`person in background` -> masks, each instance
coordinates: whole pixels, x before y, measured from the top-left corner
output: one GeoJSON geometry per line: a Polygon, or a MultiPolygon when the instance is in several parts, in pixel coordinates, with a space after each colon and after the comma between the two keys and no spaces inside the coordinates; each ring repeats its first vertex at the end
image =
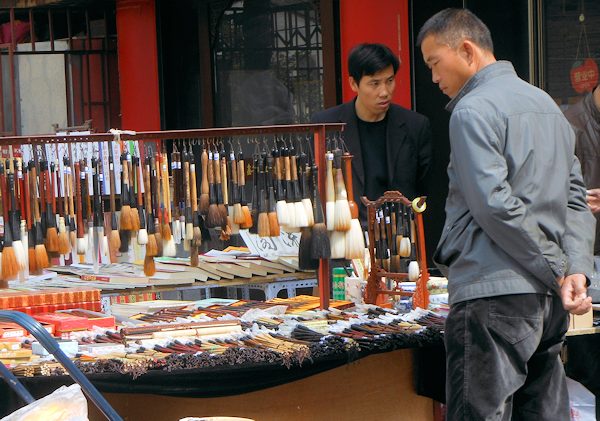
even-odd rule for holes
{"type": "MultiPolygon", "coordinates": [[[[576,134],[576,141],[575,152],[580,161],[581,165],[584,182],[589,189],[587,193],[587,200],[590,208],[596,217],[596,240],[594,246],[594,255],[600,256],[600,205],[600,164],[599,160],[600,154],[600,89],[598,85],[594,90],[586,95],[582,100],[568,108],[564,114],[571,124],[576,134]]],[[[596,262],[597,270],[599,265],[596,262]]]]}
{"type": "Polygon", "coordinates": [[[392,103],[393,96],[396,85],[396,74],[400,64],[398,59],[387,46],[380,44],[360,44],[352,49],[348,58],[349,84],[356,96],[353,100],[319,112],[313,115],[310,123],[329,123],[340,122],[347,123],[342,136],[350,152],[353,156],[352,173],[355,201],[359,205],[360,219],[364,227],[366,219],[366,209],[359,198],[366,196],[372,200],[379,198],[387,190],[397,190],[410,199],[427,194],[428,179],[431,162],[431,132],[429,120],[422,115],[392,103]]]}
{"type": "Polygon", "coordinates": [[[595,221],[586,203],[586,192],[575,150],[574,132],[559,108],[549,95],[519,78],[510,62],[496,60],[489,28],[476,16],[466,9],[446,9],[431,17],[420,30],[417,41],[435,84],[451,99],[446,108],[451,114],[449,126],[451,153],[448,169],[449,192],[446,204],[446,223],[433,259],[448,279],[450,311],[445,326],[445,341],[447,358],[446,399],[448,420],[569,420],[569,403],[564,371],[559,354],[569,323],[568,313],[583,314],[591,309],[591,299],[585,295],[593,267],[592,251],[595,221]]]}

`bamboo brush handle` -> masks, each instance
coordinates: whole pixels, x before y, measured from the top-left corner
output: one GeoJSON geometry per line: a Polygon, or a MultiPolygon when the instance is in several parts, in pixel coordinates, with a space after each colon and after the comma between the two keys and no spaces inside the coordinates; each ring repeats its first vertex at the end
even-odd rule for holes
{"type": "Polygon", "coordinates": [[[327,159],[326,166],[326,201],[331,202],[335,201],[335,192],[333,174],[333,154],[327,152],[326,161],[327,159]]]}
{"type": "Polygon", "coordinates": [[[275,159],[275,175],[277,180],[282,180],[282,165],[281,160],[283,159],[279,156],[278,155],[275,159]]]}
{"type": "Polygon", "coordinates": [[[230,204],[229,203],[228,193],[227,174],[227,162],[225,156],[221,156],[221,166],[220,170],[221,174],[221,183],[223,198],[223,203],[226,205],[230,204]]]}
{"type": "Polygon", "coordinates": [[[238,185],[238,168],[237,162],[234,157],[234,159],[230,159],[230,163],[231,171],[230,177],[232,182],[232,204],[239,203],[239,198],[236,190],[238,185]]]}
{"type": "Polygon", "coordinates": [[[191,162],[189,166],[189,171],[191,191],[191,204],[192,212],[197,212],[198,210],[197,186],[196,183],[196,174],[195,163],[191,162]]]}
{"type": "Polygon", "coordinates": [[[291,181],[291,176],[290,159],[289,155],[286,155],[284,158],[285,179],[287,181],[291,181]]]}
{"type": "MultiPolygon", "coordinates": [[[[349,154],[345,154],[342,156],[343,164],[343,170],[345,186],[348,196],[348,202],[354,202],[354,197],[352,177],[352,160],[353,156],[349,154]]],[[[354,218],[354,214],[352,217],[354,218]]]]}
{"type": "MultiPolygon", "coordinates": [[[[76,200],[78,209],[76,213],[77,221],[77,238],[83,238],[84,234],[83,227],[81,191],[80,164],[76,161],[74,165],[75,166],[76,188],[76,200]]],[[[36,204],[36,219],[39,212],[36,204]]]]}
{"type": "Polygon", "coordinates": [[[184,180],[183,183],[185,194],[185,204],[186,208],[191,207],[191,202],[190,179],[190,165],[188,161],[186,160],[183,164],[183,176],[184,180]]]}
{"type": "Polygon", "coordinates": [[[201,168],[202,172],[201,189],[201,194],[208,194],[209,192],[208,169],[208,155],[206,149],[203,149],[201,156],[201,168]]]}
{"type": "Polygon", "coordinates": [[[219,155],[214,153],[213,157],[214,175],[214,183],[217,184],[221,184],[221,179],[220,164],[219,155]]]}
{"type": "Polygon", "coordinates": [[[167,158],[166,154],[161,154],[161,178],[163,199],[165,208],[167,213],[167,220],[165,223],[171,222],[171,216],[170,189],[169,177],[168,168],[167,158]]]}
{"type": "Polygon", "coordinates": [[[151,199],[152,195],[151,191],[150,176],[151,169],[150,168],[150,159],[147,159],[147,163],[145,165],[146,170],[144,174],[144,181],[145,193],[144,193],[146,212],[149,215],[152,209],[151,199]]]}
{"type": "Polygon", "coordinates": [[[110,208],[111,214],[116,212],[116,203],[115,201],[116,187],[114,171],[114,162],[112,156],[109,159],[109,184],[110,192],[109,196],[110,202],[110,208]]]}
{"type": "Polygon", "coordinates": [[[26,217],[25,217],[27,225],[27,229],[29,232],[32,228],[31,200],[31,196],[29,177],[30,175],[28,171],[24,173],[24,183],[23,188],[24,186],[25,205],[25,209],[26,217]]]}
{"type": "Polygon", "coordinates": [[[297,163],[297,159],[296,155],[292,155],[294,156],[291,156],[291,179],[292,181],[296,181],[298,180],[297,163]]]}
{"type": "Polygon", "coordinates": [[[137,183],[136,187],[137,189],[137,206],[140,208],[144,207],[143,206],[142,190],[143,176],[143,167],[140,159],[138,157],[138,162],[137,175],[136,179],[137,183]]]}
{"type": "Polygon", "coordinates": [[[121,203],[121,207],[129,204],[128,202],[129,198],[127,196],[129,184],[129,176],[128,165],[126,155],[125,153],[121,158],[122,170],[122,180],[121,203]]]}
{"type": "Polygon", "coordinates": [[[73,178],[72,169],[70,166],[70,160],[69,162],[69,170],[67,175],[67,179],[69,191],[69,213],[71,217],[75,217],[74,199],[74,195],[73,178]]]}
{"type": "Polygon", "coordinates": [[[245,170],[244,166],[245,164],[243,159],[239,159],[238,162],[238,184],[242,189],[245,185],[245,170]]]}

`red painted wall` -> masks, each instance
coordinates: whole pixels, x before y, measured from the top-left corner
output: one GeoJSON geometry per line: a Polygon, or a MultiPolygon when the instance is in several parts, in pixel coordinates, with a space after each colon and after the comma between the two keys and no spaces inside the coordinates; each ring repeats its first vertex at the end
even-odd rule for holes
{"type": "Polygon", "coordinates": [[[116,15],[118,42],[119,77],[122,120],[122,129],[127,129],[140,131],[147,130],[160,130],[159,80],[158,75],[158,67],[155,0],[117,0],[116,9],[116,15]]]}
{"type": "Polygon", "coordinates": [[[407,108],[411,108],[410,57],[408,13],[408,0],[340,0],[340,37],[342,60],[342,92],[343,100],[347,101],[353,98],[354,94],[351,89],[348,80],[347,57],[353,46],[362,43],[381,43],[386,45],[397,54],[401,62],[396,78],[396,88],[393,101],[407,108]]]}

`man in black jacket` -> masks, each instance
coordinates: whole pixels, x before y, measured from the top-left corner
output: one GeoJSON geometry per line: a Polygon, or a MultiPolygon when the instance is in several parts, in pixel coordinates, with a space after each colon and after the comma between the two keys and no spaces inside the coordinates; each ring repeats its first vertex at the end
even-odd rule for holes
{"type": "Polygon", "coordinates": [[[312,118],[312,123],[342,122],[347,124],[342,135],[350,152],[354,156],[352,177],[356,204],[359,204],[360,219],[364,226],[366,219],[366,210],[360,199],[361,195],[373,200],[378,199],[386,190],[398,190],[411,200],[415,197],[427,194],[427,182],[431,160],[431,133],[429,121],[425,116],[391,103],[395,87],[395,78],[399,65],[399,60],[388,47],[380,44],[361,44],[353,48],[348,58],[349,84],[357,96],[351,101],[316,113],[312,118]]]}

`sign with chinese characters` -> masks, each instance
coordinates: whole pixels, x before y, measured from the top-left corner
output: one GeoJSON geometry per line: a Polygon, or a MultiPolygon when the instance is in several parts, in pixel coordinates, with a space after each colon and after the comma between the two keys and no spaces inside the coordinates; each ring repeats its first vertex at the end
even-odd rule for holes
{"type": "Polygon", "coordinates": [[[573,88],[577,93],[582,94],[587,92],[591,92],[598,83],[599,77],[597,64],[594,59],[590,58],[582,60],[577,60],[571,68],[570,75],[571,84],[573,88]]]}
{"type": "Polygon", "coordinates": [[[252,254],[256,254],[265,259],[275,259],[282,256],[298,256],[298,250],[301,234],[299,233],[288,233],[281,230],[280,237],[260,237],[256,234],[249,233],[248,230],[240,230],[240,234],[252,254]]]}

